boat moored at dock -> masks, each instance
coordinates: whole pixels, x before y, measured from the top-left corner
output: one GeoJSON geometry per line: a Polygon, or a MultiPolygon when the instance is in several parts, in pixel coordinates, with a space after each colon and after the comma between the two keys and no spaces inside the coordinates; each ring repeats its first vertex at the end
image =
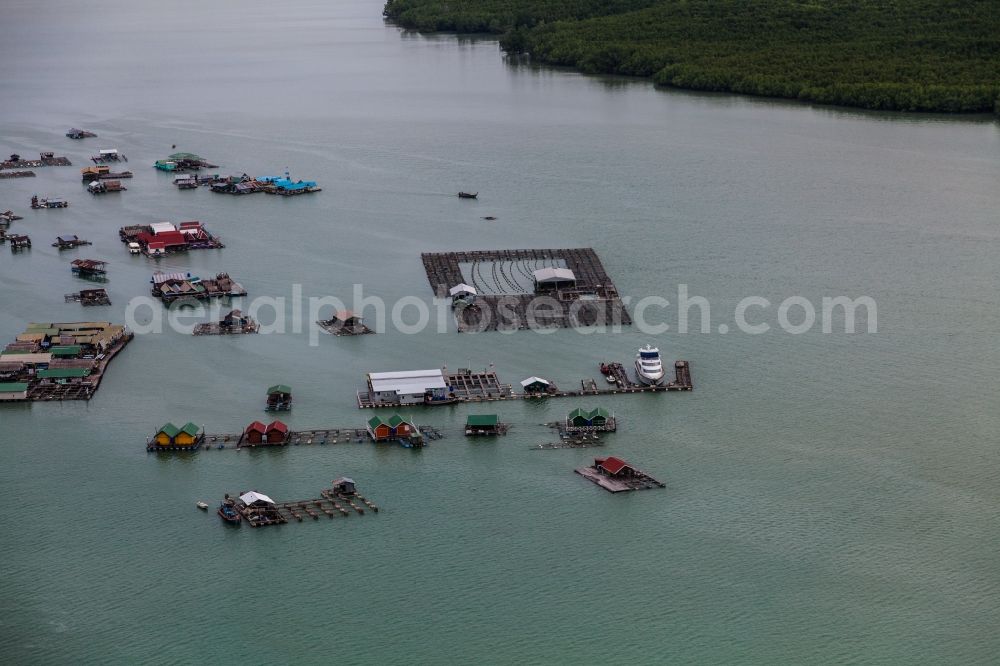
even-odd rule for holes
{"type": "Polygon", "coordinates": [[[639,349],[635,362],[636,373],[639,381],[644,384],[651,385],[660,385],[663,381],[664,375],[664,371],[658,348],[653,347],[647,344],[645,347],[639,349]]]}

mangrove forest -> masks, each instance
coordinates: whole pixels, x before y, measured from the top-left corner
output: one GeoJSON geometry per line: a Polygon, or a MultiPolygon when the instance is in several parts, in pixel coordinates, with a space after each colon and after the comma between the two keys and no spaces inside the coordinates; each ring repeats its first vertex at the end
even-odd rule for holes
{"type": "Polygon", "coordinates": [[[649,77],[660,86],[801,99],[813,102],[883,110],[942,112],[1000,112],[1000,2],[989,0],[388,0],[384,15],[407,30],[499,34],[501,47],[510,54],[527,54],[533,62],[572,67],[587,73],[649,77]]]}

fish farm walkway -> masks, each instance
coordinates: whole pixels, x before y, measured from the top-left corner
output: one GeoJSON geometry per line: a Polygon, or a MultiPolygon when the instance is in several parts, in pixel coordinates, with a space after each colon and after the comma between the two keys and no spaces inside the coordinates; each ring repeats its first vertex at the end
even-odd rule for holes
{"type": "Polygon", "coordinates": [[[423,253],[421,257],[430,286],[438,298],[447,298],[449,289],[460,284],[470,284],[479,293],[472,304],[454,310],[459,332],[473,332],[601,325],[630,325],[632,321],[613,283],[593,248],[553,249],[490,250],[437,253],[423,253]],[[563,265],[574,273],[575,286],[535,292],[533,274],[536,269],[563,265]],[[469,266],[468,275],[463,274],[462,265],[469,266]],[[542,296],[550,297],[544,301],[536,300],[542,296]]]}

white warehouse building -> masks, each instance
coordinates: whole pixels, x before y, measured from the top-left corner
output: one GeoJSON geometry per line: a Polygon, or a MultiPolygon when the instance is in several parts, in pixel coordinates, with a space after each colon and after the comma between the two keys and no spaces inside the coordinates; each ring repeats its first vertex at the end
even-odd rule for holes
{"type": "Polygon", "coordinates": [[[446,400],[448,396],[448,386],[441,369],[434,370],[417,370],[411,371],[368,373],[367,378],[370,399],[376,405],[403,405],[422,404],[446,400]]]}

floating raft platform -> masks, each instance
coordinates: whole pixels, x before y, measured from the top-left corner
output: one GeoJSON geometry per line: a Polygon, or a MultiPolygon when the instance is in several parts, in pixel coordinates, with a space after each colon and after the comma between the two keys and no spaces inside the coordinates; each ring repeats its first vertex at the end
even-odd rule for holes
{"type": "Polygon", "coordinates": [[[56,242],[52,243],[52,247],[55,247],[61,250],[79,248],[77,247],[93,245],[90,241],[82,239],[74,235],[65,237],[61,236],[57,238],[56,242]]]}
{"type": "Polygon", "coordinates": [[[421,257],[429,283],[436,296],[447,299],[451,288],[461,285],[472,285],[477,293],[476,298],[454,310],[459,333],[536,328],[582,327],[598,325],[630,325],[632,321],[613,283],[593,248],[558,249],[486,250],[438,253],[423,253],[421,257]],[[534,271],[557,266],[568,268],[574,275],[573,283],[559,288],[540,289],[534,285],[534,271]],[[546,296],[549,307],[533,309],[532,303],[541,296],[546,296]],[[462,265],[468,266],[468,276],[463,273],[462,265]]]}
{"type": "Polygon", "coordinates": [[[657,488],[664,488],[665,484],[618,458],[612,457],[595,459],[595,465],[574,470],[578,474],[612,493],[657,488]]]}
{"type": "Polygon", "coordinates": [[[108,306],[112,304],[109,295],[105,289],[101,288],[99,289],[86,289],[78,292],[65,295],[65,302],[78,302],[84,306],[108,306]]]}
{"type": "Polygon", "coordinates": [[[51,152],[41,152],[38,160],[23,160],[18,154],[12,154],[7,160],[0,162],[0,170],[11,169],[27,169],[38,168],[46,166],[70,166],[72,165],[69,159],[65,157],[57,157],[51,152]]]}
{"type": "Polygon", "coordinates": [[[270,504],[259,501],[249,506],[241,499],[231,500],[235,509],[252,528],[285,524],[293,521],[302,522],[307,518],[318,521],[320,517],[348,517],[353,513],[363,515],[368,511],[379,513],[379,507],[373,502],[356,491],[353,481],[345,479],[349,484],[335,481],[332,488],[320,490],[320,497],[301,500],[274,501],[270,504]]]}
{"type": "Polygon", "coordinates": [[[79,140],[85,138],[93,138],[98,136],[92,132],[76,128],[72,128],[67,131],[65,136],[72,139],[79,140]]]}
{"type": "Polygon", "coordinates": [[[35,177],[36,175],[33,171],[27,170],[20,170],[18,171],[0,171],[0,179],[24,178],[25,177],[35,177]]]}
{"type": "MultiPolygon", "coordinates": [[[[429,404],[434,405],[528,399],[539,399],[563,397],[572,397],[686,391],[693,390],[689,363],[683,360],[679,360],[675,362],[675,380],[657,385],[648,385],[632,381],[622,367],[621,374],[624,383],[616,383],[605,388],[600,386],[593,380],[581,380],[581,388],[577,390],[556,389],[541,393],[533,392],[514,392],[511,385],[502,383],[493,371],[475,373],[460,369],[457,373],[445,374],[445,380],[449,387],[454,387],[453,396],[446,400],[440,400],[429,404]]],[[[358,407],[364,409],[392,406],[374,401],[367,390],[357,391],[358,407]]]]}

